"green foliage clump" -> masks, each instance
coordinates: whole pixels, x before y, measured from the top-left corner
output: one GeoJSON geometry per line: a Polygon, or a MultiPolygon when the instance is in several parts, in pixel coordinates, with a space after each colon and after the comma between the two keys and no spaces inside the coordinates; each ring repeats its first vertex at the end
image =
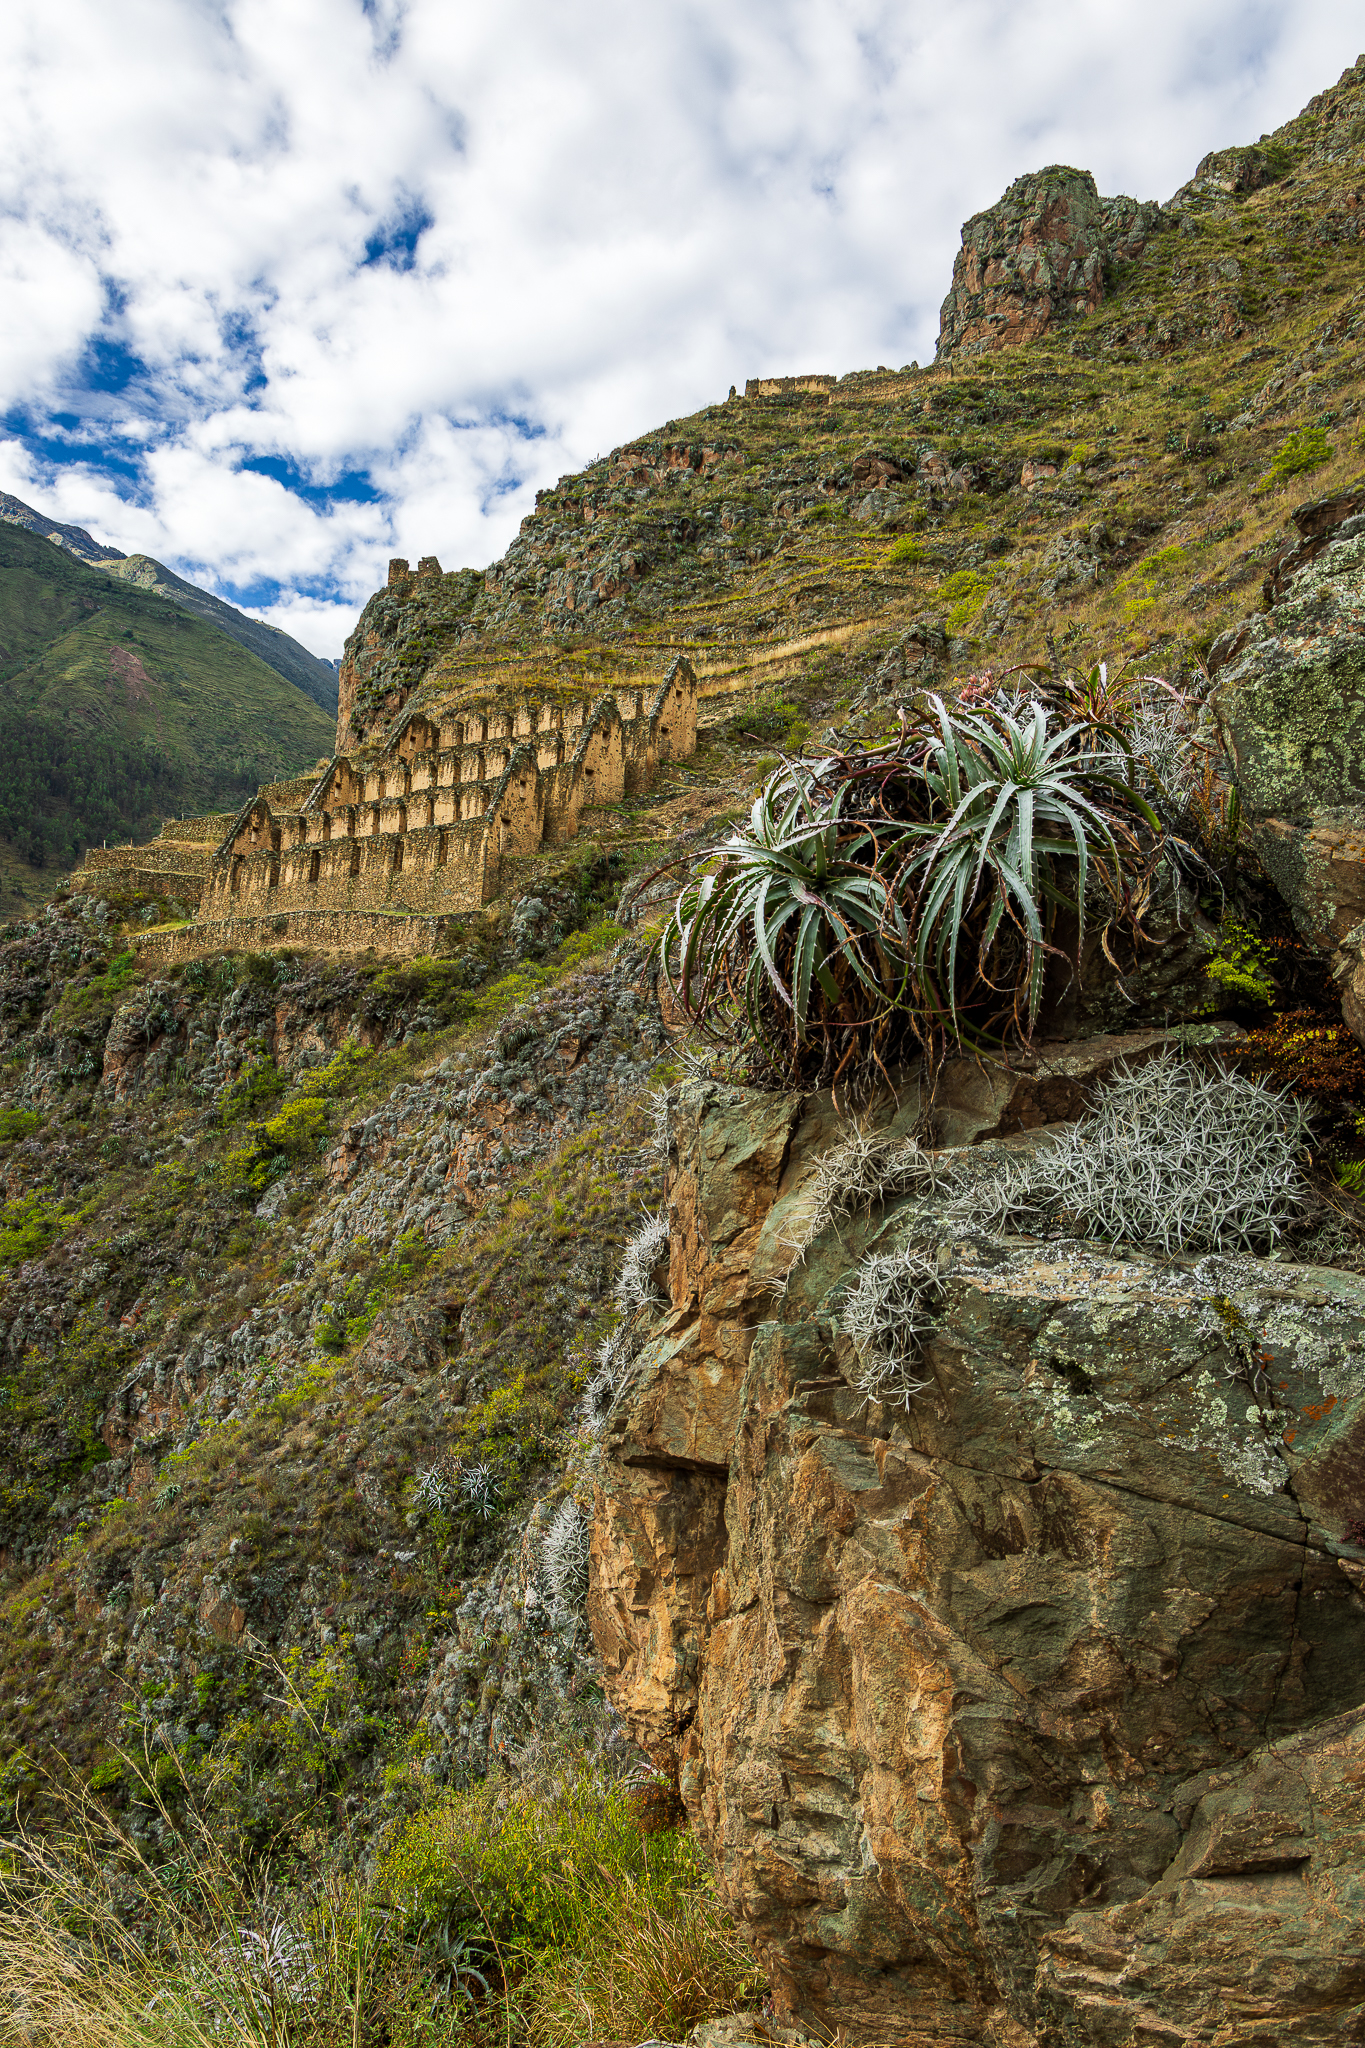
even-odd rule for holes
{"type": "Polygon", "coordinates": [[[71,983],[64,989],[53,1020],[60,1026],[82,1022],[100,1010],[113,1008],[136,978],[137,958],[135,951],[127,950],[114,956],[103,972],[82,983],[71,983]]]}
{"type": "Polygon", "coordinates": [[[899,538],[887,549],[886,558],[888,562],[911,564],[917,563],[923,558],[924,548],[922,541],[909,535],[904,535],[899,538]]]}
{"type": "Polygon", "coordinates": [[[548,1798],[491,1781],[453,1794],[408,1821],[380,1864],[378,1889],[425,1950],[444,1955],[458,1945],[487,1983],[500,1977],[532,2044],[562,2048],[585,2038],[683,2038],[695,2022],[735,2006],[762,1987],[753,1959],[715,1905],[704,1860],[693,1837],[675,1826],[650,1827],[648,1800],[619,1786],[603,1788],[581,1773],[548,1798]]]}
{"type": "Polygon", "coordinates": [[[725,728],[728,737],[737,741],[754,739],[779,745],[790,750],[798,749],[809,736],[809,728],[799,705],[774,693],[770,693],[755,700],[752,705],[734,714],[727,720],[725,728]]]}
{"type": "Polygon", "coordinates": [[[247,1061],[234,1085],[224,1097],[219,1114],[220,1124],[225,1128],[274,1101],[286,1091],[287,1078],[268,1054],[247,1061]]]}
{"type": "Polygon", "coordinates": [[[945,624],[947,632],[951,635],[960,633],[975,614],[991,585],[991,577],[977,570],[965,569],[953,573],[943,580],[937,591],[937,602],[946,607],[945,624]]]}
{"type": "Polygon", "coordinates": [[[65,1214],[36,1195],[5,1203],[0,1210],[0,1269],[41,1256],[59,1236],[69,1220],[65,1214]]]}
{"type": "Polygon", "coordinates": [[[334,1099],[350,1097],[358,1091],[365,1068],[372,1057],[371,1049],[349,1038],[338,1050],[330,1061],[322,1066],[308,1070],[295,1086],[298,1095],[319,1096],[334,1099]]]}
{"type": "Polygon", "coordinates": [[[1311,426],[1289,433],[1276,451],[1263,483],[1268,487],[1320,468],[1331,458],[1333,451],[1323,427],[1311,426]]]}
{"type": "Polygon", "coordinates": [[[1205,964],[1204,972],[1220,1002],[1262,1009],[1273,1006],[1276,996],[1272,954],[1250,927],[1236,918],[1227,917],[1220,926],[1218,950],[1205,964]]]}
{"type": "Polygon", "coordinates": [[[8,1143],[31,1135],[40,1128],[44,1120],[39,1112],[10,1107],[0,1109],[0,1143],[8,1143]]]}
{"type": "Polygon", "coordinates": [[[280,1112],[261,1126],[263,1145],[273,1154],[282,1154],[293,1162],[313,1158],[324,1147],[328,1131],[327,1113],[322,1101],[316,1096],[306,1095],[286,1104],[280,1112]]]}

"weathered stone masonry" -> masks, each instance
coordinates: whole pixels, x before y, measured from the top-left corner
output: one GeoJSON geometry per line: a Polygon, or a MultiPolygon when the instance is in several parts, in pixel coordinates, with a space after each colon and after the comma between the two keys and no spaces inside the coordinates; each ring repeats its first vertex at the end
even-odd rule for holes
{"type": "MultiPolygon", "coordinates": [[[[262,788],[230,821],[174,821],[165,828],[166,860],[174,839],[177,884],[203,884],[193,927],[176,935],[176,956],[212,945],[318,942],[319,933],[364,931],[385,950],[405,952],[403,920],[426,920],[477,909],[498,891],[503,860],[573,839],[584,809],[646,789],[662,763],[691,756],[696,747],[698,683],[689,661],[680,656],[656,685],[606,691],[594,701],[567,696],[562,686],[479,707],[431,702],[400,712],[383,743],[341,751],[315,774],[262,788]],[[202,839],[210,822],[222,836],[192,877],[179,842],[202,839]]],[[[127,881],[149,864],[148,849],[126,848],[100,855],[101,882],[127,881]]],[[[167,935],[151,933],[145,943],[157,951],[167,935]]]]}
{"type": "Polygon", "coordinates": [[[433,915],[476,909],[498,890],[503,855],[521,855],[574,838],[584,806],[620,799],[648,786],[660,762],[692,754],[696,741],[696,680],[689,663],[680,657],[651,695],[640,688],[604,694],[591,706],[532,695],[494,712],[426,709],[401,716],[383,749],[338,755],[317,778],[289,786],[282,802],[264,790],[237,816],[215,855],[200,914],[215,919],[272,913],[368,910],[433,915]]]}

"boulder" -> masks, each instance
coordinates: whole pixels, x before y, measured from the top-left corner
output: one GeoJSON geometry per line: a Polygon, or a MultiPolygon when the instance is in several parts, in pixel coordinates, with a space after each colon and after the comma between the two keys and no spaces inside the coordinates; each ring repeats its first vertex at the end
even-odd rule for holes
{"type": "MultiPolygon", "coordinates": [[[[905,1197],[823,1234],[793,1269],[815,1160],[839,1132],[829,1099],[768,1096],[702,1084],[683,1101],[670,1197],[670,1295],[599,1462],[589,1611],[615,1705],[677,1783],[717,1869],[721,1894],[754,1943],[787,2021],[852,2040],[1021,2047],[1354,2042],[1365,2025],[1365,1603],[1357,1535],[1365,1468],[1365,1281],[1338,1271],[1216,1256],[1169,1265],[1087,1243],[995,1239],[905,1197]],[[930,1384],[904,1406],[882,1407],[861,1395],[833,1313],[861,1257],[907,1241],[936,1251],[943,1290],[921,1371],[930,1384]]],[[[881,1111],[890,1130],[910,1130],[920,1106],[909,1094],[881,1111]]]]}
{"type": "Polygon", "coordinates": [[[1326,528],[1312,505],[1301,509],[1304,539],[1297,571],[1275,581],[1282,592],[1269,611],[1243,624],[1218,667],[1211,703],[1238,782],[1247,836],[1288,905],[1300,932],[1317,950],[1331,955],[1365,916],[1365,522],[1357,512],[1326,528]]]}
{"type": "Polygon", "coordinates": [[[979,354],[1016,346],[1038,337],[1055,322],[1093,312],[1104,298],[1106,267],[1138,256],[1160,219],[1160,206],[1124,198],[1101,199],[1091,173],[1064,166],[1053,166],[1017,179],[1000,201],[965,222],[950,290],[941,310],[938,356],[979,354]]]}

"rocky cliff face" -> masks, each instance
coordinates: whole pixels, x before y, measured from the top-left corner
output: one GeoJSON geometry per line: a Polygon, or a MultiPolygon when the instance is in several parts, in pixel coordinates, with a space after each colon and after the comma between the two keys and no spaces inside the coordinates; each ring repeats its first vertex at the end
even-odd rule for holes
{"type": "Polygon", "coordinates": [[[1019,346],[1040,336],[1055,323],[1094,312],[1104,298],[1106,270],[1137,257],[1160,221],[1161,207],[1123,197],[1103,200],[1090,173],[1063,166],[1053,166],[1017,179],[999,202],[967,220],[950,288],[941,310],[938,356],[970,355],[1019,346]]]}
{"type": "Polygon", "coordinates": [[[1267,608],[1215,643],[1209,662],[1216,674],[1212,701],[1238,786],[1250,840],[1311,946],[1334,958],[1347,1022],[1359,1038],[1365,1035],[1365,972],[1361,966],[1365,913],[1365,562],[1365,479],[1352,487],[1299,507],[1292,517],[1298,538],[1274,560],[1264,581],[1267,608]]]}
{"type": "MultiPolygon", "coordinates": [[[[1365,1468],[1365,1283],[1335,1270],[1213,1257],[1168,1265],[1084,1243],[994,1239],[908,1198],[817,1239],[792,1271],[816,1159],[837,1134],[829,1104],[701,1086],[684,1105],[671,1190],[669,1290],[629,1401],[607,1435],[596,1516],[590,1616],[614,1697],[636,1735],[668,1763],[782,2001],[804,2020],[905,2044],[1343,2043],[1361,2038],[1365,1974],[1357,1931],[1365,1885],[1365,1553],[1354,1544],[1365,1468]],[[884,1408],[858,1394],[832,1314],[861,1257],[909,1241],[933,1251],[944,1287],[919,1393],[906,1408],[884,1408]]],[[[919,1105],[907,1100],[889,1128],[909,1129],[919,1105]]]]}

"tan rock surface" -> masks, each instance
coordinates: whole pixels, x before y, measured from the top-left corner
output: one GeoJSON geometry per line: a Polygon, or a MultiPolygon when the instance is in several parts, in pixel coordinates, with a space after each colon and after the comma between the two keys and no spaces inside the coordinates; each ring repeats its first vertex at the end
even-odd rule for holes
{"type": "Polygon", "coordinates": [[[1361,1944],[1365,1613],[1345,1530],[1365,1480],[1365,1283],[1334,1271],[1226,1258],[1169,1267],[1090,1245],[1007,1243],[943,1227],[909,1200],[818,1239],[782,1293],[812,1160],[836,1133],[829,1105],[707,1088],[692,1091],[673,1181],[671,1303],[605,1445],[589,1609],[616,1703],[678,1783],[784,2008],[804,2024],[912,2044],[1351,2043],[1365,2024],[1365,1957],[1361,1944]],[[934,1384],[905,1411],[869,1406],[850,1382],[853,1354],[831,1319],[858,1258],[871,1243],[938,1243],[947,1286],[927,1359],[934,1384]]]}

